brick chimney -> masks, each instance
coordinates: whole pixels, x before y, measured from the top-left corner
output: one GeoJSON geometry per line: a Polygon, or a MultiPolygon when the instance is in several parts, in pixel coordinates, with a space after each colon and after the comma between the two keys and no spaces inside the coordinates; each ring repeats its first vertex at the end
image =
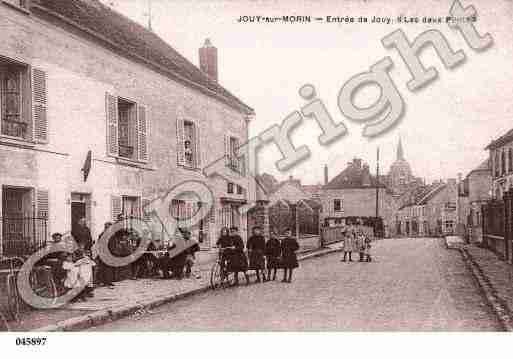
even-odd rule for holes
{"type": "Polygon", "coordinates": [[[207,38],[203,46],[199,50],[199,57],[200,69],[211,79],[216,82],[218,81],[218,63],[217,48],[212,45],[210,39],[207,38]]]}
{"type": "Polygon", "coordinates": [[[329,165],[325,164],[324,169],[324,185],[327,185],[328,183],[329,178],[328,175],[328,166],[329,165]]]}

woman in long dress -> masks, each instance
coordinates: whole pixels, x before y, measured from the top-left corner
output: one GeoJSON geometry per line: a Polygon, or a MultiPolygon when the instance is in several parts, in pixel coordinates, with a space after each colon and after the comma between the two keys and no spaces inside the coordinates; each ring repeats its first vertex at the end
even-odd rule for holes
{"type": "Polygon", "coordinates": [[[260,271],[262,271],[262,279],[266,282],[265,269],[265,260],[264,256],[265,252],[265,239],[262,233],[261,228],[257,226],[253,228],[253,235],[249,237],[247,244],[248,255],[249,259],[249,270],[255,270],[257,278],[256,282],[261,282],[260,271]]]}
{"type": "Polygon", "coordinates": [[[230,230],[230,235],[234,249],[232,251],[230,261],[231,262],[229,270],[234,272],[235,281],[235,285],[239,285],[239,280],[238,276],[239,272],[243,272],[246,279],[246,284],[249,285],[249,277],[247,273],[248,265],[246,256],[244,252],[244,243],[242,239],[238,233],[238,228],[233,226],[230,230]]]}

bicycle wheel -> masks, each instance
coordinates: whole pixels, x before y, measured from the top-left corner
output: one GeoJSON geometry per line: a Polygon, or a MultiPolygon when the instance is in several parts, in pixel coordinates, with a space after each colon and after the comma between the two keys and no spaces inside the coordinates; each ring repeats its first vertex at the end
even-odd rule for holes
{"type": "Polygon", "coordinates": [[[210,276],[210,280],[211,288],[214,290],[220,287],[222,283],[222,269],[220,263],[216,262],[213,266],[211,270],[210,276]]]}
{"type": "Polygon", "coordinates": [[[5,331],[10,331],[10,327],[7,320],[6,316],[1,310],[0,312],[0,332],[5,331]]]}
{"type": "Polygon", "coordinates": [[[16,276],[10,273],[7,277],[7,288],[8,310],[10,315],[10,319],[14,320],[19,321],[21,310],[21,305],[19,295],[16,284],[16,276]]]}

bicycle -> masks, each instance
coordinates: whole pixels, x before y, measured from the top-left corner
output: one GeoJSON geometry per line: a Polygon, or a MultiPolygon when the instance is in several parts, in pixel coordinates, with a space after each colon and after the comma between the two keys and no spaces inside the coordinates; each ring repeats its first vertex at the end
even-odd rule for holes
{"type": "Polygon", "coordinates": [[[220,248],[218,253],[218,257],[211,269],[210,278],[210,283],[213,290],[223,287],[224,288],[231,286],[235,282],[234,273],[229,272],[227,269],[227,261],[224,254],[229,250],[233,249],[233,247],[228,247],[224,248],[220,248]]]}

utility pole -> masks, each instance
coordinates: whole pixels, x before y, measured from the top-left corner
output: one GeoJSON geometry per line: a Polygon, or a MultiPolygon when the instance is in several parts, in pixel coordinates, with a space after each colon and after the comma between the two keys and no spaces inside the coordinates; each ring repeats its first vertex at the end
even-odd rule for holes
{"type": "Polygon", "coordinates": [[[152,0],[148,0],[148,14],[147,12],[148,20],[148,29],[151,31],[153,31],[152,26],[152,0]]]}
{"type": "Polygon", "coordinates": [[[380,151],[378,146],[377,151],[377,155],[376,174],[376,204],[375,213],[376,221],[379,216],[379,169],[380,151]]]}

